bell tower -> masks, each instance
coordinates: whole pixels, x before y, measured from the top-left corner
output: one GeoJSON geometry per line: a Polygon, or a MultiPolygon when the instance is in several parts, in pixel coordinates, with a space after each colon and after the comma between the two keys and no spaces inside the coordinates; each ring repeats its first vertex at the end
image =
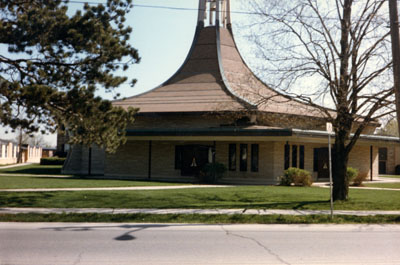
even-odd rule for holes
{"type": "Polygon", "coordinates": [[[199,0],[198,24],[200,26],[204,27],[207,21],[209,26],[216,26],[231,29],[230,1],[231,0],[199,0]]]}

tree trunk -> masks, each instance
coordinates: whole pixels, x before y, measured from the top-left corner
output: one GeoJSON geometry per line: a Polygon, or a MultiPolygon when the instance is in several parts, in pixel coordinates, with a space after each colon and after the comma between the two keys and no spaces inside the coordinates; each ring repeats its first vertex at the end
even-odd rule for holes
{"type": "Polygon", "coordinates": [[[349,185],[347,175],[347,167],[349,154],[346,148],[345,142],[347,137],[347,133],[343,132],[338,132],[335,137],[335,141],[334,148],[335,148],[333,158],[333,201],[342,200],[348,200],[348,195],[349,185]]]}
{"type": "Polygon", "coordinates": [[[17,160],[17,164],[22,163],[22,139],[23,137],[22,130],[21,128],[18,136],[18,149],[17,160]]]}

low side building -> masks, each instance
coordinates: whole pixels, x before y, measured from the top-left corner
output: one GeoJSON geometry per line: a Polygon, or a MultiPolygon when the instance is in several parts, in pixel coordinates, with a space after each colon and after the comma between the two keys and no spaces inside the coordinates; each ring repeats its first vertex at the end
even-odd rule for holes
{"type": "Polygon", "coordinates": [[[42,156],[42,148],[38,146],[24,145],[20,148],[19,148],[17,143],[7,140],[0,140],[0,165],[4,165],[17,163],[18,154],[21,149],[22,155],[22,163],[28,162],[31,163],[39,163],[42,156]]]}

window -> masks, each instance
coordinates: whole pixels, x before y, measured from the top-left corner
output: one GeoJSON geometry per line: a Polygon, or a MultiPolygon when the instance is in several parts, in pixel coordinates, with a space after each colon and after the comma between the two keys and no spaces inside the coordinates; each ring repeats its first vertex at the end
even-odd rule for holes
{"type": "Polygon", "coordinates": [[[299,154],[299,167],[300,169],[304,169],[304,162],[305,150],[303,145],[300,145],[299,154]]]}
{"type": "Polygon", "coordinates": [[[289,168],[290,164],[290,146],[289,144],[285,144],[284,149],[284,168],[285,170],[289,168]]]}
{"type": "Polygon", "coordinates": [[[247,153],[248,151],[247,144],[240,144],[240,171],[247,171],[247,153]]]}
{"type": "Polygon", "coordinates": [[[254,172],[258,172],[259,154],[259,145],[257,144],[252,144],[251,147],[251,171],[254,172]]]}
{"type": "Polygon", "coordinates": [[[229,170],[232,171],[236,171],[236,144],[229,144],[229,160],[228,162],[229,166],[229,170]]]}
{"type": "Polygon", "coordinates": [[[0,157],[2,157],[2,152],[3,146],[0,142],[0,157]]]}
{"type": "Polygon", "coordinates": [[[378,170],[379,174],[386,174],[387,172],[387,154],[388,152],[387,148],[379,148],[379,166],[378,170]]]}
{"type": "Polygon", "coordinates": [[[297,147],[298,146],[294,145],[292,147],[292,167],[295,167],[296,169],[297,165],[297,147]]]}
{"type": "Polygon", "coordinates": [[[175,169],[181,169],[182,167],[182,148],[183,150],[182,146],[175,146],[175,169]]]}
{"type": "Polygon", "coordinates": [[[13,143],[11,146],[12,150],[11,148],[12,152],[12,158],[16,157],[15,156],[15,146],[13,143]]]}
{"type": "Polygon", "coordinates": [[[387,159],[387,148],[379,148],[379,160],[382,161],[386,161],[387,159]]]}
{"type": "Polygon", "coordinates": [[[314,148],[313,164],[313,171],[316,172],[318,171],[318,148],[314,148]]]}
{"type": "Polygon", "coordinates": [[[7,144],[3,147],[5,147],[5,158],[9,157],[8,156],[8,144],[7,144]]]}

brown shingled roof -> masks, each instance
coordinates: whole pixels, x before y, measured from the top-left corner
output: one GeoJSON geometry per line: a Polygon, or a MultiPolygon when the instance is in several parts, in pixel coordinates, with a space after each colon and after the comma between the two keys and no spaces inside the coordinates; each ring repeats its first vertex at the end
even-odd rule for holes
{"type": "Polygon", "coordinates": [[[113,105],[126,108],[132,106],[140,109],[139,113],[182,112],[204,112],[227,111],[241,111],[249,109],[267,112],[312,116],[321,116],[319,111],[307,105],[291,99],[278,93],[267,86],[254,75],[241,58],[230,30],[213,26],[209,27],[198,26],[190,52],[182,67],[170,79],[160,86],[145,93],[122,100],[113,101],[113,105]]]}

